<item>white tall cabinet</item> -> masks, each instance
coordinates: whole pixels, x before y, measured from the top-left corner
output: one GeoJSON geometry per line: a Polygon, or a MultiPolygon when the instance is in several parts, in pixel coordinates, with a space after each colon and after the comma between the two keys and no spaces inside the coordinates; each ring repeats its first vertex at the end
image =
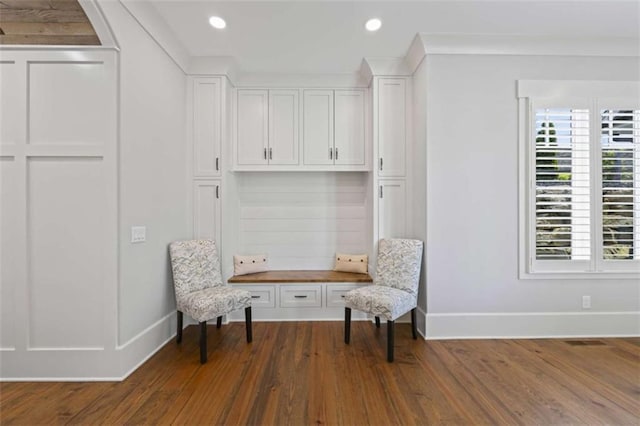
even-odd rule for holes
{"type": "Polygon", "coordinates": [[[373,178],[375,195],[374,218],[374,245],[380,238],[401,238],[410,236],[411,210],[410,187],[412,183],[408,178],[409,174],[408,167],[411,151],[410,141],[411,118],[410,77],[374,77],[372,85],[374,104],[374,150],[376,158],[376,165],[373,178]]]}
{"type": "Polygon", "coordinates": [[[189,77],[188,82],[188,91],[189,103],[187,120],[191,154],[191,176],[192,232],[194,238],[214,239],[222,252],[222,200],[224,180],[224,171],[228,169],[225,159],[225,144],[230,135],[227,114],[230,104],[230,88],[226,77],[212,76],[214,77],[189,77]]]}
{"type": "Polygon", "coordinates": [[[192,119],[193,157],[193,177],[207,177],[220,176],[221,139],[222,135],[221,111],[222,107],[221,98],[222,83],[221,78],[197,78],[192,81],[193,111],[192,119]]]}
{"type": "Polygon", "coordinates": [[[407,100],[408,94],[407,88],[408,82],[406,78],[379,78],[374,89],[377,93],[377,119],[378,177],[406,177],[407,152],[408,108],[407,100]]]}
{"type": "Polygon", "coordinates": [[[406,184],[404,179],[380,179],[378,187],[378,238],[399,238],[408,236],[407,215],[407,201],[406,184]]]}

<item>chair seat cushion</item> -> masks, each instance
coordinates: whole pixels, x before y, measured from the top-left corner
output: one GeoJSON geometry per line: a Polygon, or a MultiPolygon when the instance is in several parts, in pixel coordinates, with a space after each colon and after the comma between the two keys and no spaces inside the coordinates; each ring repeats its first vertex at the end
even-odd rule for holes
{"type": "Polygon", "coordinates": [[[178,304],[177,309],[185,313],[190,316],[195,320],[199,322],[210,320],[219,316],[225,315],[236,310],[251,306],[251,295],[248,291],[234,288],[227,286],[215,286],[186,294],[178,304]]]}
{"type": "Polygon", "coordinates": [[[377,285],[371,285],[352,290],[346,293],[345,298],[346,307],[371,314],[389,320],[394,320],[416,307],[416,300],[413,295],[404,291],[389,287],[377,285]]]}

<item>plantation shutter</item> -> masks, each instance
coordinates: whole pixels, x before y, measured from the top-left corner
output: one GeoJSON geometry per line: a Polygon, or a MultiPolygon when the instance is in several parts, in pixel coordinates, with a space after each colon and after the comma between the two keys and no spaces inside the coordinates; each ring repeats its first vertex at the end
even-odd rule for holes
{"type": "Polygon", "coordinates": [[[602,196],[602,222],[603,260],[640,260],[640,110],[622,109],[606,109],[600,111],[601,121],[602,196]]]}
{"type": "Polygon", "coordinates": [[[589,261],[591,256],[590,164],[589,109],[549,108],[535,109],[535,259],[544,261],[551,260],[574,260],[589,261]]]}

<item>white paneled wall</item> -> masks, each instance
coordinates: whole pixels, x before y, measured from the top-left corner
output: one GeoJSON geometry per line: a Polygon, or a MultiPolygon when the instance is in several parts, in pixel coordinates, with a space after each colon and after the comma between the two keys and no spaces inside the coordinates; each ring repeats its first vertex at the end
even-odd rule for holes
{"type": "Polygon", "coordinates": [[[370,253],[370,216],[367,206],[367,174],[356,172],[335,173],[329,172],[306,172],[302,173],[286,172],[265,173],[238,173],[239,254],[269,254],[269,269],[333,269],[335,252],[360,253],[370,253]]]}
{"type": "Polygon", "coordinates": [[[83,376],[105,377],[118,375],[119,365],[114,358],[117,267],[117,174],[116,159],[117,137],[117,91],[116,52],[108,50],[40,51],[2,51],[3,62],[0,66],[0,129],[0,207],[0,272],[1,322],[0,334],[0,378],[59,378],[83,376]]]}

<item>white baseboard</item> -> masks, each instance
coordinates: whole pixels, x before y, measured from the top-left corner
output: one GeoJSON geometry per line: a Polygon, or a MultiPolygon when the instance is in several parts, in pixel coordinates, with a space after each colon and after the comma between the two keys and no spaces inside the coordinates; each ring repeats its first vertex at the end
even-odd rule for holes
{"type": "Polygon", "coordinates": [[[81,381],[122,381],[153,355],[176,335],[176,315],[174,311],[157,321],[124,344],[115,348],[50,348],[22,351],[4,351],[0,360],[0,381],[26,381],[35,382],[58,381],[70,382],[81,381]]]}
{"type": "Polygon", "coordinates": [[[176,333],[176,311],[173,311],[162,318],[122,345],[117,347],[117,352],[120,356],[123,375],[118,380],[124,380],[159,350],[169,341],[175,337],[176,333]]]}
{"type": "Polygon", "coordinates": [[[640,336],[640,312],[560,312],[538,313],[454,313],[439,314],[435,313],[426,315],[426,339],[432,340],[443,339],[480,339],[503,338],[554,338],[577,337],[621,337],[640,336]]]}

